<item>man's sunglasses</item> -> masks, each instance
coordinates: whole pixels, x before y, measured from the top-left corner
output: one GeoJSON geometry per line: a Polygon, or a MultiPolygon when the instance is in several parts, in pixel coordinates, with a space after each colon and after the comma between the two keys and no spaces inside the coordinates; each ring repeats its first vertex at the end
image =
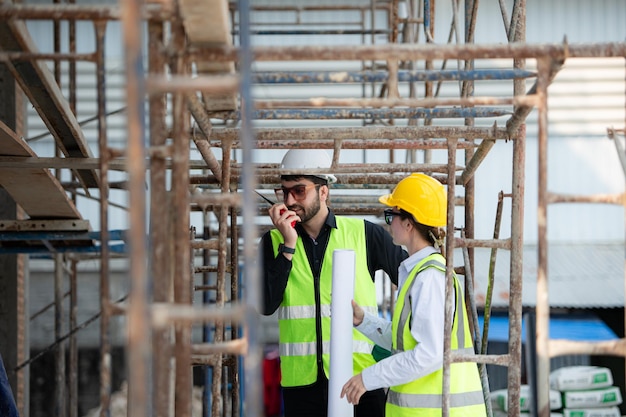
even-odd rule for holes
{"type": "Polygon", "coordinates": [[[387,225],[391,225],[394,216],[399,216],[404,217],[403,213],[393,211],[393,209],[385,209],[383,213],[384,213],[384,218],[385,222],[387,225]]]}
{"type": "Polygon", "coordinates": [[[307,185],[298,185],[289,188],[287,187],[275,188],[275,195],[279,201],[285,201],[289,193],[292,195],[294,199],[300,201],[305,199],[307,194],[308,190],[315,187],[316,188],[320,186],[319,184],[311,184],[307,185]]]}

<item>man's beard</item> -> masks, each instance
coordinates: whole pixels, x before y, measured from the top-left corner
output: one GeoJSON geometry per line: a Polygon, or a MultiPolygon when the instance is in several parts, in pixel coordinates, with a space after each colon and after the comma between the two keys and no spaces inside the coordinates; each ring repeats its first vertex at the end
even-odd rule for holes
{"type": "Polygon", "coordinates": [[[315,200],[309,207],[305,207],[301,205],[297,204],[292,205],[288,207],[292,211],[298,207],[301,211],[299,215],[301,219],[301,223],[305,223],[316,215],[320,211],[321,205],[319,196],[318,194],[315,200]]]}

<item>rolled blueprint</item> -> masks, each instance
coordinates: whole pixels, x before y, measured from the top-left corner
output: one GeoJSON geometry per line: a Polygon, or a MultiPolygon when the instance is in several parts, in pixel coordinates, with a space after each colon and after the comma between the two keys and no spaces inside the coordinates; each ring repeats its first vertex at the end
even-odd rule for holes
{"type": "Polygon", "coordinates": [[[331,312],[330,374],[329,381],[328,417],[350,417],[354,415],[354,407],[344,398],[339,398],[343,386],[353,375],[352,347],[353,343],[353,316],[351,302],[354,296],[355,264],[355,254],[353,250],[339,249],[333,252],[331,312]]]}

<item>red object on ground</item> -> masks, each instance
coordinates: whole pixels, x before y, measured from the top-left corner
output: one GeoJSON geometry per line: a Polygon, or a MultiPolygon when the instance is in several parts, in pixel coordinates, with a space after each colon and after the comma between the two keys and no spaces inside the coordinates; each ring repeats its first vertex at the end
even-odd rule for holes
{"type": "Polygon", "coordinates": [[[280,365],[279,359],[277,355],[268,354],[263,360],[263,372],[264,394],[264,402],[265,416],[268,417],[281,416],[282,403],[280,381],[281,380],[280,365]]]}

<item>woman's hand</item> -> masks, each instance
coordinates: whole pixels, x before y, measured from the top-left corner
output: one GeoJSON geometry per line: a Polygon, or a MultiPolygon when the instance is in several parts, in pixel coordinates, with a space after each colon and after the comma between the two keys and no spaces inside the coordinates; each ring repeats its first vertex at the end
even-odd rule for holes
{"type": "Polygon", "coordinates": [[[362,374],[360,373],[347,380],[349,381],[343,386],[340,396],[340,398],[346,397],[347,401],[351,404],[357,405],[361,397],[366,391],[362,378],[362,374]]]}
{"type": "Polygon", "coordinates": [[[351,300],[352,307],[353,311],[353,326],[355,327],[360,325],[363,321],[364,316],[364,312],[362,308],[353,300],[351,300]]]}

